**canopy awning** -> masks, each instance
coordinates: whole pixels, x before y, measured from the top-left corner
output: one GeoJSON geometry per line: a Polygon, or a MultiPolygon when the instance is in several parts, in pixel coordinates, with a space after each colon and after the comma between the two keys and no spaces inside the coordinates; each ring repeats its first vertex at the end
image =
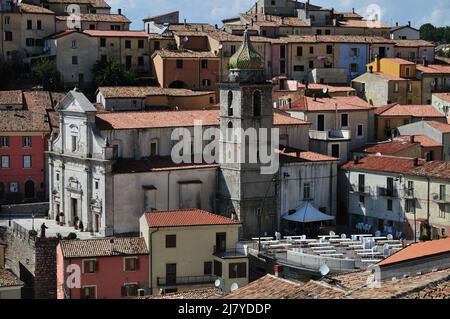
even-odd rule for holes
{"type": "Polygon", "coordinates": [[[302,223],[307,223],[320,222],[325,221],[334,220],[334,216],[331,216],[323,213],[317,209],[309,203],[308,203],[297,209],[294,214],[290,215],[283,216],[283,219],[290,221],[302,223]]]}

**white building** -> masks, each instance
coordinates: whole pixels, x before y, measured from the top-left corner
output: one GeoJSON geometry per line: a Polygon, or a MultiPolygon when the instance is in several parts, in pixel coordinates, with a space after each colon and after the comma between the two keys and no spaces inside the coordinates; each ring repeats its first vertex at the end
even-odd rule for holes
{"type": "Polygon", "coordinates": [[[396,27],[393,27],[390,32],[390,38],[393,40],[419,40],[420,38],[420,31],[417,29],[412,27],[410,21],[407,25],[401,26],[397,23],[396,27]]]}

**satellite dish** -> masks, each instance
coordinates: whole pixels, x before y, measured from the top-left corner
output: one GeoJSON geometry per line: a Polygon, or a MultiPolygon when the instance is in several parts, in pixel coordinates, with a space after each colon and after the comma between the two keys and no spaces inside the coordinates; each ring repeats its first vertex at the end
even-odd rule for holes
{"type": "Polygon", "coordinates": [[[320,270],[319,268],[321,274],[323,275],[321,276],[326,276],[330,271],[329,267],[325,264],[323,264],[320,268],[320,270]]]}
{"type": "Polygon", "coordinates": [[[323,88],[322,92],[324,93],[322,94],[327,94],[328,93],[328,89],[326,86],[325,88],[323,88]]]}
{"type": "Polygon", "coordinates": [[[238,289],[239,287],[237,283],[233,283],[230,288],[231,293],[232,292],[238,289]]]}
{"type": "Polygon", "coordinates": [[[184,37],[183,37],[182,41],[184,42],[188,42],[189,40],[190,39],[186,36],[184,37]]]}
{"type": "Polygon", "coordinates": [[[219,44],[218,49],[219,47],[219,50],[223,48],[223,44],[219,44]]]}
{"type": "Polygon", "coordinates": [[[215,287],[219,288],[219,286],[220,288],[222,284],[222,280],[221,279],[217,279],[215,282],[215,287]]]}

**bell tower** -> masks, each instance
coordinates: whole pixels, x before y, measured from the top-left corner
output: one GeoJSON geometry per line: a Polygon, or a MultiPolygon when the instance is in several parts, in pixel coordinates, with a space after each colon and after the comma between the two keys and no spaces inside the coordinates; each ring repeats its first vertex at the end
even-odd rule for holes
{"type": "Polygon", "coordinates": [[[253,46],[247,31],[245,31],[242,45],[230,59],[229,64],[230,70],[227,82],[220,84],[220,126],[221,136],[219,145],[220,149],[220,166],[218,196],[218,210],[221,214],[229,216],[235,215],[243,224],[241,237],[246,238],[256,237],[260,233],[274,233],[276,223],[276,210],[274,174],[261,174],[261,168],[268,165],[261,162],[260,151],[271,152],[271,131],[273,127],[272,84],[266,81],[264,69],[264,59],[253,46]],[[265,131],[267,138],[260,138],[260,131],[265,131]],[[267,147],[261,149],[261,143],[267,143],[267,147]],[[240,138],[236,137],[239,132],[244,133],[240,138]],[[257,140],[254,139],[256,133],[257,140]]]}

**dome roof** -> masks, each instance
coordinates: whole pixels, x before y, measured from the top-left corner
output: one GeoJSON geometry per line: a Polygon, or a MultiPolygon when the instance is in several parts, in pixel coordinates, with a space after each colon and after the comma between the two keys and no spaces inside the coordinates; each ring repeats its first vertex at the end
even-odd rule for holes
{"type": "Polygon", "coordinates": [[[236,53],[231,57],[229,61],[229,65],[230,69],[250,70],[259,69],[264,69],[264,65],[263,58],[256,50],[253,46],[250,40],[247,30],[244,33],[244,39],[243,43],[236,53]]]}

